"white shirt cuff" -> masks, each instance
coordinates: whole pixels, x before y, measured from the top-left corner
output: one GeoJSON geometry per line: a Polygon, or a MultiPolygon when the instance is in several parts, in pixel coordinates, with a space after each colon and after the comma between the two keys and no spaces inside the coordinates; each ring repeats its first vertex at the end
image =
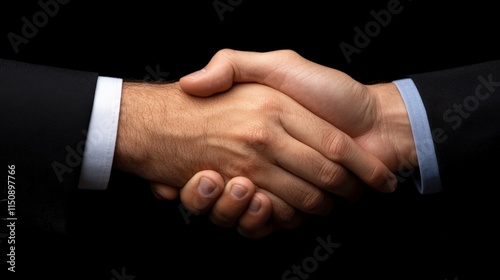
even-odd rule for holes
{"type": "Polygon", "coordinates": [[[83,155],[79,184],[78,189],[105,190],[108,186],[113,160],[117,134],[123,80],[119,78],[105,77],[100,76],[97,81],[94,102],[83,155]]]}

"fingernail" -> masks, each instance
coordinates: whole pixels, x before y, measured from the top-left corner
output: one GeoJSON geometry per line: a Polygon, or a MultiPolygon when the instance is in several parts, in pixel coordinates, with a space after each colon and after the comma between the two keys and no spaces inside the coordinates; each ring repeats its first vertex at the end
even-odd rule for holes
{"type": "Polygon", "coordinates": [[[205,69],[201,69],[201,70],[196,71],[185,76],[184,78],[191,79],[196,79],[203,75],[203,73],[204,75],[206,71],[205,69]]]}
{"type": "Polygon", "coordinates": [[[203,196],[207,197],[209,196],[215,191],[216,187],[212,180],[209,179],[205,177],[201,177],[198,188],[198,190],[203,196]]]}
{"type": "Polygon", "coordinates": [[[231,189],[231,194],[238,199],[242,199],[248,192],[248,190],[244,187],[240,185],[233,185],[231,189]]]}
{"type": "Polygon", "coordinates": [[[253,213],[257,213],[260,210],[261,206],[261,200],[259,198],[255,197],[253,197],[250,203],[248,208],[249,212],[253,213]]]}

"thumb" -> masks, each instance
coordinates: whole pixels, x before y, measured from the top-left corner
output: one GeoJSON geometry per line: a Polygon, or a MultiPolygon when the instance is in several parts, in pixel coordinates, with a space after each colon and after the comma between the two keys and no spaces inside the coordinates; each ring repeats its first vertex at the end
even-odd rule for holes
{"type": "Polygon", "coordinates": [[[209,96],[229,89],[236,82],[251,82],[266,85],[287,95],[320,117],[342,129],[351,127],[353,122],[359,122],[360,113],[352,108],[353,106],[361,108],[366,105],[369,96],[363,91],[364,86],[345,73],[313,62],[304,58],[293,50],[279,50],[267,52],[259,52],[241,51],[229,49],[222,49],[215,54],[205,68],[181,78],[179,83],[181,88],[188,93],[197,96],[209,96]]]}
{"type": "Polygon", "coordinates": [[[183,77],[179,81],[180,87],[185,91],[190,94],[204,97],[228,90],[235,82],[252,82],[266,85],[278,90],[280,86],[287,78],[292,79],[291,77],[287,77],[287,70],[304,61],[296,59],[300,57],[295,52],[288,50],[282,50],[266,52],[265,53],[246,51],[240,51],[229,49],[222,49],[215,54],[204,68],[183,77]],[[294,55],[293,59],[289,56],[294,55]]]}
{"type": "Polygon", "coordinates": [[[239,64],[232,60],[229,50],[221,50],[215,54],[209,62],[204,68],[183,77],[179,80],[179,84],[182,90],[192,95],[204,97],[228,90],[232,86],[234,78],[235,66],[238,67],[239,64]]]}

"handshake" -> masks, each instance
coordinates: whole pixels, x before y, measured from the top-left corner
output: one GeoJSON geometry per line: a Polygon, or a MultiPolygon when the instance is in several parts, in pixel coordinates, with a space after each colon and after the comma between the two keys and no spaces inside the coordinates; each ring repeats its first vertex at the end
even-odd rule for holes
{"type": "Polygon", "coordinates": [[[235,226],[241,235],[251,238],[260,238],[277,230],[296,227],[309,215],[326,215],[333,209],[336,196],[351,201],[359,199],[367,189],[383,192],[393,192],[397,186],[396,171],[404,164],[418,165],[414,139],[406,106],[396,84],[392,82],[367,85],[358,82],[343,72],[314,63],[289,50],[283,50],[261,53],[225,49],[218,52],[204,69],[181,78],[178,82],[164,83],[124,82],[113,168],[135,174],[151,182],[152,191],[157,198],[171,200],[180,198],[185,208],[195,214],[207,214],[212,223],[227,227],[235,226]]]}

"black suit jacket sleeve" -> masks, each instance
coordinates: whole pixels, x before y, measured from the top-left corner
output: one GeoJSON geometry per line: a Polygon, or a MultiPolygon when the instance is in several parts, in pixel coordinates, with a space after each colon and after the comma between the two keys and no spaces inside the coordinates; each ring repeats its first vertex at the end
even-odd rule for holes
{"type": "Polygon", "coordinates": [[[70,198],[76,192],[79,177],[83,148],[90,119],[98,73],[70,70],[5,60],[0,60],[0,126],[2,130],[0,136],[1,164],[2,179],[2,197],[6,197],[8,166],[15,166],[15,175],[9,180],[15,182],[15,214],[18,227],[28,226],[56,232],[65,232],[70,198]]]}
{"type": "Polygon", "coordinates": [[[450,192],[469,192],[483,193],[490,188],[499,166],[498,159],[500,148],[499,142],[500,138],[500,61],[491,61],[473,65],[428,73],[416,74],[411,77],[420,93],[426,110],[433,135],[443,190],[450,192]]]}
{"type": "MultiPolygon", "coordinates": [[[[474,263],[481,264],[482,268],[473,271],[485,271],[494,267],[486,251],[494,252],[498,250],[498,230],[497,223],[500,210],[497,193],[500,162],[500,61],[490,61],[473,65],[411,76],[420,93],[429,119],[429,123],[434,136],[434,142],[443,190],[440,195],[444,198],[442,211],[437,211],[438,218],[442,213],[442,224],[448,227],[445,238],[447,244],[443,244],[456,259],[451,262],[460,271],[474,263]]],[[[441,234],[430,230],[428,234],[441,234]]]]}

